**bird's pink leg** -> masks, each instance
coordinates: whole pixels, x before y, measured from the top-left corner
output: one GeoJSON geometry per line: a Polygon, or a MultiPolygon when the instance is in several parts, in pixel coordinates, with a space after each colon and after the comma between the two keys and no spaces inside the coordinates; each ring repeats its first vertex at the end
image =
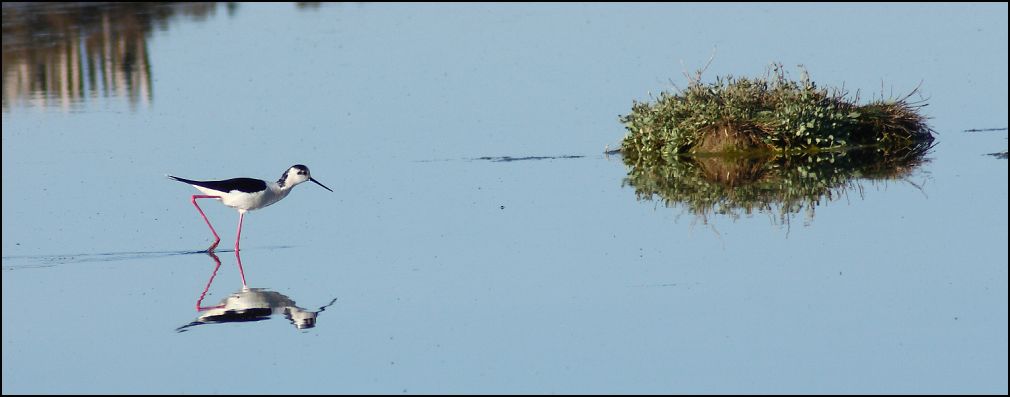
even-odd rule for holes
{"type": "Polygon", "coordinates": [[[240,249],[239,247],[239,243],[241,235],[242,227],[244,216],[244,212],[240,212],[240,219],[239,221],[237,233],[235,245],[235,252],[237,253],[240,249]]]}
{"type": "Polygon", "coordinates": [[[215,238],[215,242],[208,248],[208,252],[213,252],[219,243],[220,242],[220,238],[214,229],[209,220],[204,213],[195,200],[202,198],[211,198],[220,199],[220,196],[204,195],[193,195],[191,201],[198,210],[201,215],[207,224],[215,238]]]}
{"type": "Polygon", "coordinates": [[[237,250],[236,249],[235,254],[237,261],[238,268],[240,272],[242,283],[243,288],[247,288],[246,280],[242,263],[239,251],[237,250]]]}
{"type": "Polygon", "coordinates": [[[207,307],[201,306],[202,302],[206,295],[210,287],[213,282],[217,272],[221,265],[221,261],[216,255],[211,252],[207,253],[209,254],[215,262],[215,267],[210,278],[207,283],[196,304],[196,311],[204,311],[212,309],[221,308],[225,306],[223,304],[214,306],[207,307]]]}

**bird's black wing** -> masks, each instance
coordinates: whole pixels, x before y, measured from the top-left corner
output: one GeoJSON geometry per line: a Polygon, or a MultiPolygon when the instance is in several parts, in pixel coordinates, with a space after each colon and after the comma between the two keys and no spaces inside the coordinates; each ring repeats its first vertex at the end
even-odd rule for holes
{"type": "Polygon", "coordinates": [[[235,178],[226,180],[212,181],[200,181],[190,180],[173,176],[169,176],[169,178],[185,183],[210,189],[223,192],[240,191],[240,192],[251,193],[262,191],[266,189],[266,182],[262,180],[250,178],[235,178]]]}

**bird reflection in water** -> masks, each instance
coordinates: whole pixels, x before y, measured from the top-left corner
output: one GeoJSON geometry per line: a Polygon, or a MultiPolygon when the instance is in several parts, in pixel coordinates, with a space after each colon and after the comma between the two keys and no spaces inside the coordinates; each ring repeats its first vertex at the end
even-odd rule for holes
{"type": "Polygon", "coordinates": [[[261,288],[251,288],[247,286],[240,254],[237,250],[235,254],[242,281],[242,288],[228,296],[217,305],[213,306],[203,306],[203,301],[221,265],[221,261],[215,253],[208,253],[215,263],[215,267],[205,287],[197,301],[196,308],[201,314],[197,319],[190,323],[176,329],[177,332],[184,332],[197,325],[210,324],[263,321],[277,314],[283,314],[297,329],[302,330],[315,327],[318,315],[336,302],[336,298],[324,306],[315,311],[310,311],[297,306],[294,300],[280,293],[261,288]]]}

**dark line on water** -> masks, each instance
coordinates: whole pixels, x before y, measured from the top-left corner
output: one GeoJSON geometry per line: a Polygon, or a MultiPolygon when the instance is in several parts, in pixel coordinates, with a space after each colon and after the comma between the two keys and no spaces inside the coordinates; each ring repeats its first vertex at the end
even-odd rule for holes
{"type": "Polygon", "coordinates": [[[1007,151],[1003,151],[1003,152],[990,153],[986,155],[994,157],[997,159],[1004,159],[1004,160],[1008,159],[1008,153],[1007,151]]]}
{"type": "Polygon", "coordinates": [[[579,159],[589,157],[586,155],[557,155],[555,156],[521,156],[517,157],[513,156],[487,156],[468,158],[446,159],[420,160],[414,162],[435,162],[458,161],[480,161],[503,162],[526,161],[547,160],[579,159]]]}
{"type": "MultiPolygon", "coordinates": [[[[190,250],[182,250],[178,251],[143,251],[121,252],[91,253],[43,255],[2,256],[3,271],[21,269],[54,267],[58,265],[101,262],[113,262],[118,261],[167,257],[200,254],[206,254],[207,250],[194,251],[190,250]],[[14,265],[8,265],[9,262],[29,262],[24,264],[14,265]]],[[[279,249],[292,248],[292,246],[274,246],[272,247],[253,248],[253,250],[260,249],[279,249]]],[[[234,250],[215,250],[216,253],[234,252],[234,250]]]]}
{"type": "Polygon", "coordinates": [[[1007,131],[1009,127],[1004,127],[1000,128],[991,128],[973,129],[969,129],[962,131],[965,132],[984,132],[1003,131],[1007,131]]]}
{"type": "Polygon", "coordinates": [[[526,156],[522,157],[502,156],[495,157],[489,156],[480,157],[472,159],[467,159],[472,161],[477,160],[482,160],[496,162],[510,162],[517,161],[540,160],[569,159],[577,159],[587,157],[584,155],[561,155],[557,156],[526,156]]]}

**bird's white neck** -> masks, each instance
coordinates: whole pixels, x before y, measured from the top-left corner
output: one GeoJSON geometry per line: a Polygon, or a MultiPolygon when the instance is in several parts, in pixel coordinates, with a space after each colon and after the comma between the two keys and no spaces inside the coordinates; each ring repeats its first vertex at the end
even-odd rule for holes
{"type": "Polygon", "coordinates": [[[269,189],[276,192],[289,192],[295,185],[291,183],[287,183],[283,181],[278,181],[274,182],[269,182],[268,185],[269,189]]]}
{"type": "Polygon", "coordinates": [[[262,204],[258,207],[261,208],[270,205],[279,201],[287,196],[291,191],[291,185],[286,186],[282,186],[276,182],[268,182],[267,188],[262,197],[262,204]]]}
{"type": "Polygon", "coordinates": [[[294,186],[294,184],[282,184],[275,182],[268,183],[268,188],[273,194],[280,195],[280,197],[283,197],[290,193],[291,190],[294,186]]]}

